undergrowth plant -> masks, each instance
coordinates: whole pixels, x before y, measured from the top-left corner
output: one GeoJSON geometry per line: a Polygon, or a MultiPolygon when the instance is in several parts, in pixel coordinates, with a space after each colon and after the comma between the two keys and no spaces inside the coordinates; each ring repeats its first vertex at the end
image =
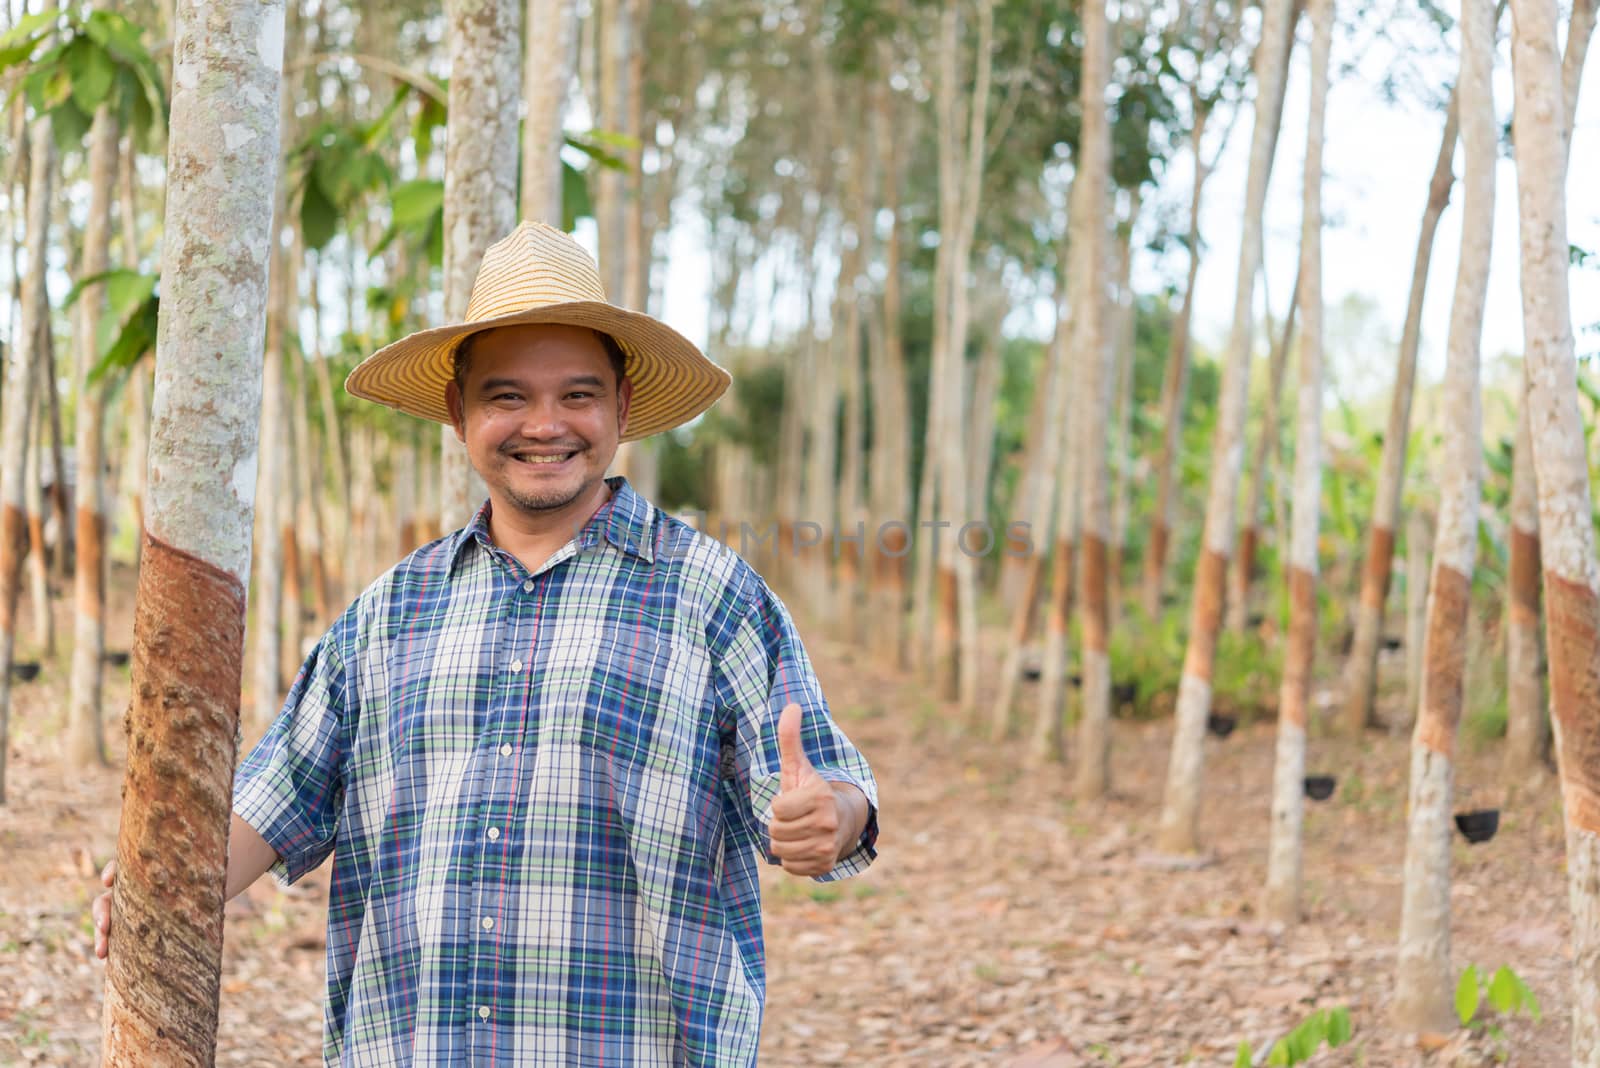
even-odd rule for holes
{"type": "MultiPolygon", "coordinates": [[[[1308,1062],[1325,1044],[1330,1048],[1336,1048],[1349,1040],[1353,1032],[1348,1007],[1341,1006],[1332,1009],[1316,1011],[1273,1045],[1264,1063],[1272,1068],[1292,1066],[1308,1062]]],[[[1248,1040],[1240,1042],[1234,1064],[1236,1068],[1250,1068],[1254,1063],[1254,1052],[1248,1040]]]]}

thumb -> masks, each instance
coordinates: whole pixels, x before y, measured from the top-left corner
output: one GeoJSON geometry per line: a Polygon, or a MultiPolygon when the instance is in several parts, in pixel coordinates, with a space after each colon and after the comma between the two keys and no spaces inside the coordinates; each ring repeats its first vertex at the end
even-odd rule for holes
{"type": "Polygon", "coordinates": [[[800,786],[803,772],[812,770],[804,750],[801,738],[803,711],[797,703],[791,702],[782,709],[778,726],[778,737],[780,753],[781,791],[795,790],[800,786]]]}

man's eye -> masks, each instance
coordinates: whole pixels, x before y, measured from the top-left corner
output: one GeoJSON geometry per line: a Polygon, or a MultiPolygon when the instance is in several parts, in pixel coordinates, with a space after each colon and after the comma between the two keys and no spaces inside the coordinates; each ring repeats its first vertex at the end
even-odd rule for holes
{"type": "Polygon", "coordinates": [[[594,393],[583,391],[568,393],[569,399],[588,399],[593,397],[594,393]]]}

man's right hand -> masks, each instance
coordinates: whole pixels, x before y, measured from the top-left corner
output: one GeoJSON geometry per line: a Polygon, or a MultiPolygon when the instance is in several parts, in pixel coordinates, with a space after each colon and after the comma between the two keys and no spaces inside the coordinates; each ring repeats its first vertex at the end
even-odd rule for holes
{"type": "Polygon", "coordinates": [[[95,928],[95,945],[94,950],[96,958],[105,959],[108,953],[112,906],[112,887],[115,881],[116,863],[114,858],[107,863],[101,874],[101,881],[108,889],[96,898],[92,906],[92,912],[95,928]]]}

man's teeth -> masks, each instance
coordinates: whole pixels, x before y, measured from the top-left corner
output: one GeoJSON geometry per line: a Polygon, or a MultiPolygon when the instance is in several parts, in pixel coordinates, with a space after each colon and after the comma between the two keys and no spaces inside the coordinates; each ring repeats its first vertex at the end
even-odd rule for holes
{"type": "Polygon", "coordinates": [[[538,464],[553,464],[563,462],[571,457],[573,453],[566,453],[552,456],[536,455],[523,455],[518,458],[524,462],[538,464]]]}

